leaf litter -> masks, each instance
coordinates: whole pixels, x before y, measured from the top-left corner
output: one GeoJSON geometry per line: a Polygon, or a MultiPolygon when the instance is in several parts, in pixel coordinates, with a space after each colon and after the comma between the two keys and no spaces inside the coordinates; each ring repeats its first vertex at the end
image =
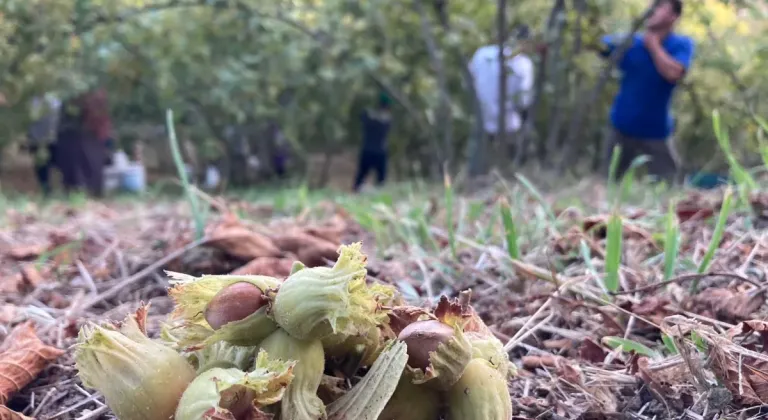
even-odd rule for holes
{"type": "MultiPolygon", "coordinates": [[[[732,212],[708,272],[695,272],[711,241],[722,198],[722,193],[693,193],[678,202],[675,214],[679,228],[679,253],[673,277],[665,281],[663,220],[667,208],[624,209],[619,291],[611,293],[602,285],[608,241],[606,209],[552,211],[537,200],[523,200],[514,205],[516,222],[531,225],[519,227],[520,260],[512,258],[503,243],[503,226],[490,215],[503,190],[488,188],[471,196],[489,210],[472,222],[447,223],[471,198],[460,197],[451,217],[433,197],[427,224],[418,221],[406,203],[363,208],[357,204],[321,202],[293,217],[284,217],[268,206],[230,200],[209,218],[204,239],[198,241],[185,204],[89,203],[75,209],[61,204],[49,208],[7,212],[0,236],[0,343],[0,419],[79,419],[112,418],[100,395],[83,387],[74,370],[71,349],[80,326],[91,320],[119,320],[145,302],[153,304],[146,327],[150,335],[158,335],[161,320],[172,308],[163,270],[201,274],[262,274],[285,277],[296,259],[311,267],[333,263],[339,244],[362,240],[370,255],[369,278],[397,285],[413,306],[394,311],[394,322],[408,323],[423,314],[416,308],[435,305],[441,293],[453,297],[471,288],[476,312],[506,346],[519,372],[509,383],[516,419],[703,418],[756,418],[768,414],[761,406],[768,403],[768,328],[764,321],[768,240],[746,222],[762,218],[764,195],[751,199],[758,212],[732,212]],[[457,255],[453,258],[450,241],[456,241],[457,255]]],[[[324,388],[337,399],[344,391],[327,375],[324,388]]]]}

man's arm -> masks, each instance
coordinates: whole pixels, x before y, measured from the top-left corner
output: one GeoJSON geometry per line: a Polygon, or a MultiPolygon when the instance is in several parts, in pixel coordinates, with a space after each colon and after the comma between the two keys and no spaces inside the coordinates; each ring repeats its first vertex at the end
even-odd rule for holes
{"type": "Polygon", "coordinates": [[[656,68],[662,76],[669,82],[675,84],[681,80],[685,75],[692,59],[694,49],[693,42],[688,40],[677,45],[668,53],[664,48],[659,37],[652,34],[646,34],[644,41],[656,68]]]}

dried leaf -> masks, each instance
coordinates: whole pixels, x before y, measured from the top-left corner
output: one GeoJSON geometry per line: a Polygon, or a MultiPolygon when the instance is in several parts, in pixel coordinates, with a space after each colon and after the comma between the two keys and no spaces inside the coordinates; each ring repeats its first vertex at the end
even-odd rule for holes
{"type": "Polygon", "coordinates": [[[692,391],[696,391],[694,386],[690,384],[690,374],[685,363],[670,364],[661,368],[650,368],[651,361],[646,357],[641,356],[637,360],[638,376],[654,391],[665,398],[679,399],[681,390],[688,388],[693,388],[692,391]]]}
{"type": "Polygon", "coordinates": [[[712,368],[719,381],[732,393],[735,400],[743,404],[756,405],[765,405],[768,400],[768,362],[762,360],[728,351],[723,345],[709,345],[709,355],[712,361],[712,368]]]}
{"type": "Polygon", "coordinates": [[[12,394],[19,391],[36,378],[39,373],[50,363],[56,360],[64,351],[44,344],[37,336],[33,322],[26,322],[15,327],[0,348],[0,404],[5,404],[12,394]]]}
{"type": "Polygon", "coordinates": [[[310,246],[300,249],[297,255],[299,260],[309,268],[322,266],[326,266],[330,263],[335,262],[338,256],[338,246],[332,244],[328,242],[322,243],[321,241],[310,246]]]}
{"type": "Polygon", "coordinates": [[[531,369],[550,367],[556,367],[562,357],[560,356],[552,355],[546,354],[548,355],[531,355],[522,357],[522,363],[524,368],[533,370],[531,369]]]}
{"type": "Polygon", "coordinates": [[[713,216],[717,207],[713,201],[702,195],[697,193],[693,193],[688,196],[688,198],[677,203],[675,211],[680,222],[686,222],[692,220],[702,220],[713,216]]]}
{"type": "Polygon", "coordinates": [[[593,363],[600,363],[604,362],[607,355],[607,352],[597,343],[589,338],[585,338],[581,343],[579,350],[579,355],[581,359],[593,363]]]}
{"type": "Polygon", "coordinates": [[[342,238],[344,231],[346,228],[346,223],[342,226],[326,227],[309,227],[305,229],[306,233],[312,236],[332,243],[339,244],[342,242],[342,238]]]}
{"type": "Polygon", "coordinates": [[[225,220],[225,222],[214,227],[208,236],[211,238],[210,245],[223,251],[233,257],[246,261],[250,261],[256,258],[263,257],[279,257],[282,253],[268,237],[252,231],[241,224],[237,221],[225,220]]]}
{"type": "Polygon", "coordinates": [[[33,264],[27,264],[22,267],[21,272],[24,281],[28,284],[34,289],[41,285],[41,284],[45,282],[43,275],[41,274],[33,264]]]}
{"type": "Polygon", "coordinates": [[[737,337],[747,336],[754,332],[758,333],[761,337],[764,351],[768,350],[768,322],[760,320],[751,320],[742,322],[728,330],[727,333],[728,338],[732,340],[737,337]]]}
{"type": "Polygon", "coordinates": [[[464,332],[476,332],[483,336],[489,337],[493,336],[493,334],[470,304],[462,305],[458,298],[451,300],[443,295],[434,311],[434,315],[443,322],[448,324],[452,324],[451,319],[460,319],[464,332]]]}
{"type": "Polygon", "coordinates": [[[701,292],[693,298],[691,311],[699,314],[706,315],[719,320],[727,322],[738,322],[747,319],[762,306],[765,301],[764,292],[756,293],[752,295],[723,288],[710,288],[701,292]]]}
{"type": "Polygon", "coordinates": [[[768,193],[763,192],[759,192],[753,194],[750,198],[750,203],[757,216],[763,218],[768,218],[768,193]]]}
{"type": "Polygon", "coordinates": [[[19,246],[11,248],[8,253],[9,257],[17,261],[24,261],[34,259],[38,257],[46,251],[46,246],[37,244],[35,245],[31,245],[19,246]]]}
{"type": "Polygon", "coordinates": [[[631,312],[648,319],[658,325],[668,316],[672,315],[674,311],[666,306],[670,303],[668,296],[649,296],[644,298],[639,303],[631,305],[631,312]]]}
{"type": "Polygon", "coordinates": [[[8,324],[12,322],[15,318],[17,314],[19,309],[16,305],[5,304],[0,306],[0,324],[8,324]]]}
{"type": "Polygon", "coordinates": [[[560,351],[565,350],[569,350],[574,347],[574,343],[572,339],[562,338],[564,339],[554,339],[544,340],[542,344],[546,349],[553,350],[558,350],[560,351]]]}
{"type": "Polygon", "coordinates": [[[338,250],[339,242],[332,242],[310,234],[298,228],[294,228],[284,234],[273,236],[272,239],[275,245],[282,251],[298,254],[301,249],[312,247],[326,247],[331,246],[338,250]]]}
{"type": "Polygon", "coordinates": [[[0,293],[16,293],[20,291],[24,283],[24,279],[21,273],[16,273],[0,278],[0,293]]]}
{"type": "Polygon", "coordinates": [[[412,306],[398,306],[393,308],[388,314],[389,320],[389,325],[395,335],[399,335],[402,330],[409,325],[419,320],[432,319],[433,317],[428,311],[423,308],[412,306]]]}
{"type": "Polygon", "coordinates": [[[253,260],[230,273],[232,275],[261,275],[273,277],[287,277],[290,273],[293,262],[289,259],[285,258],[267,257],[261,257],[253,260]]]}

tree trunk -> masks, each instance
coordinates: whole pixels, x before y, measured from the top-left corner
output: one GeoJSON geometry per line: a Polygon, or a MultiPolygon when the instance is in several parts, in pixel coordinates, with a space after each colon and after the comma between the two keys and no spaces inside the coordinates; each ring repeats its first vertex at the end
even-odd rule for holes
{"type": "Polygon", "coordinates": [[[507,61],[505,53],[505,49],[507,38],[507,21],[506,16],[507,0],[498,0],[497,7],[497,21],[499,65],[499,108],[497,137],[496,141],[502,148],[506,146],[507,123],[506,118],[507,92],[507,61]]]}
{"type": "MultiPolygon", "coordinates": [[[[540,152],[540,157],[543,161],[552,162],[556,157],[557,144],[562,134],[562,125],[565,119],[565,110],[562,104],[561,95],[566,96],[570,96],[568,90],[568,82],[574,61],[574,58],[581,53],[582,45],[582,31],[583,19],[586,8],[586,0],[574,0],[574,8],[577,14],[574,35],[573,43],[570,55],[565,62],[564,69],[560,69],[556,82],[555,95],[555,99],[552,104],[549,115],[551,119],[550,128],[545,142],[542,143],[542,149],[540,152]]],[[[560,54],[559,47],[555,54],[560,54]]],[[[555,62],[560,61],[556,57],[555,62]]]]}
{"type": "MultiPolygon", "coordinates": [[[[527,152],[531,141],[531,137],[535,135],[535,129],[533,126],[538,113],[544,104],[541,100],[546,82],[547,76],[547,62],[559,64],[558,56],[563,36],[563,29],[565,21],[565,0],[554,0],[552,8],[545,27],[545,44],[547,45],[554,39],[551,55],[552,60],[548,60],[550,53],[548,49],[540,54],[541,60],[536,74],[533,103],[531,104],[529,114],[525,123],[517,137],[517,149],[515,159],[515,166],[523,164],[527,157],[527,152]]],[[[556,104],[558,100],[556,95],[554,101],[556,104]]]]}
{"type": "Polygon", "coordinates": [[[451,167],[453,144],[452,139],[452,112],[450,106],[450,97],[447,85],[447,78],[444,63],[427,16],[426,10],[423,6],[423,0],[416,0],[415,4],[420,17],[422,34],[429,55],[433,70],[435,72],[439,94],[439,101],[436,116],[435,126],[438,130],[441,141],[436,151],[438,160],[438,166],[441,168],[446,166],[451,167]]]}

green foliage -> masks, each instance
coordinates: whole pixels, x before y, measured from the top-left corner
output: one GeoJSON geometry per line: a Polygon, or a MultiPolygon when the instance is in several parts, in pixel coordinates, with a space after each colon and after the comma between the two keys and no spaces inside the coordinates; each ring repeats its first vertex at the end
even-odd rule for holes
{"type": "Polygon", "coordinates": [[[621,265],[623,230],[621,214],[615,213],[610,216],[607,226],[607,236],[605,266],[605,275],[604,284],[606,289],[611,292],[618,291],[620,284],[620,269],[621,265]]]}
{"type": "Polygon", "coordinates": [[[509,256],[513,259],[519,259],[520,255],[517,230],[513,219],[509,203],[506,199],[502,199],[499,208],[505,232],[505,237],[509,256]]]}
{"type": "MultiPolygon", "coordinates": [[[[223,141],[225,128],[232,124],[261,127],[268,121],[278,121],[294,148],[302,153],[320,150],[342,151],[359,142],[359,111],[371,104],[382,86],[394,97],[395,124],[390,142],[394,159],[411,169],[417,161],[420,172],[437,166],[435,133],[453,129],[453,155],[459,156],[473,130],[474,104],[465,79],[465,64],[475,49],[494,40],[496,5],[492,2],[449,2],[450,25],[443,28],[428,7],[426,19],[435,38],[437,51],[429,51],[423,38],[422,20],[412,3],[405,0],[353,2],[346,0],[278,2],[272,3],[253,0],[5,0],[0,20],[0,88],[11,104],[0,112],[0,146],[20,139],[29,120],[26,105],[31,97],[50,91],[66,97],[98,82],[110,88],[113,112],[120,122],[156,123],[164,109],[176,109],[178,127],[209,157],[230,156],[233,146],[223,141]],[[440,95],[432,55],[438,56],[445,67],[447,96],[440,95]],[[448,97],[449,121],[438,120],[441,98],[448,97]]],[[[768,27],[764,10],[756,0],[740,3],[739,9],[718,0],[704,0],[688,5],[681,30],[697,39],[697,57],[675,105],[678,118],[677,145],[689,165],[711,161],[718,144],[710,128],[710,109],[719,108],[728,116],[727,126],[742,128],[731,140],[734,157],[749,160],[758,147],[760,125],[751,115],[767,115],[765,101],[757,100],[768,88],[762,69],[768,55],[763,44],[768,27]]],[[[530,24],[536,38],[552,42],[534,127],[542,140],[548,136],[558,113],[565,113],[564,121],[583,101],[584,92],[595,84],[603,61],[585,48],[606,32],[625,31],[631,21],[647,4],[646,0],[613,1],[585,0],[586,9],[578,11],[567,1],[562,36],[545,28],[552,2],[520,0],[510,8],[510,24],[530,24]]],[[[605,92],[589,115],[584,137],[576,150],[583,155],[599,153],[595,141],[606,122],[607,110],[615,90],[615,84],[605,92]]]]}
{"type": "Polygon", "coordinates": [[[620,337],[606,336],[601,340],[604,344],[612,348],[620,348],[624,352],[635,352],[636,354],[653,358],[660,356],[657,352],[638,342],[620,337]]]}
{"type": "MultiPolygon", "coordinates": [[[[716,252],[717,252],[724,235],[729,215],[730,217],[733,195],[731,189],[727,189],[725,193],[718,219],[706,252],[699,265],[698,270],[698,274],[703,274],[708,270],[716,252]]],[[[694,280],[692,284],[692,290],[696,291],[698,284],[698,280],[694,280]]]]}
{"type": "Polygon", "coordinates": [[[676,268],[680,245],[680,232],[674,203],[670,203],[668,212],[665,223],[664,250],[664,280],[670,280],[673,276],[676,268]]]}

